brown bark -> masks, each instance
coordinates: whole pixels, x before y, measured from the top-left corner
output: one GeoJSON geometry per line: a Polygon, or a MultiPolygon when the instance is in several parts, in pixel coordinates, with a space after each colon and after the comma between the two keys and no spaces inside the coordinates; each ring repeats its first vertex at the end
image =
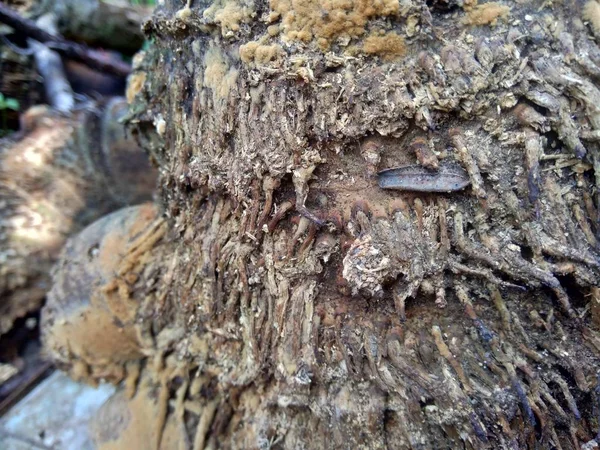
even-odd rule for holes
{"type": "Polygon", "coordinates": [[[590,448],[598,431],[600,330],[594,316],[599,275],[597,191],[598,157],[600,51],[592,34],[600,30],[599,4],[520,4],[382,1],[378,2],[255,1],[177,2],[167,0],[145,29],[155,41],[130,78],[131,126],[160,166],[160,204],[157,215],[141,220],[144,209],[127,210],[98,222],[68,245],[43,319],[46,347],[55,360],[79,379],[124,381],[124,387],[100,415],[95,428],[101,448],[170,448],[590,448]],[[95,346],[93,320],[78,324],[83,314],[120,329],[126,346],[109,350],[95,346]],[[396,165],[410,168],[389,173],[380,188],[376,172],[396,165]],[[71,283],[89,273],[91,290],[76,290],[71,283]],[[114,260],[115,242],[127,242],[114,260]]]}

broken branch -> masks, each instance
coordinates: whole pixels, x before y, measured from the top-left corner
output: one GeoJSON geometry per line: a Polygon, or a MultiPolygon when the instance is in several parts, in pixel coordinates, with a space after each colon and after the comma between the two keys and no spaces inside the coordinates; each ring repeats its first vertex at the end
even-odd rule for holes
{"type": "Polygon", "coordinates": [[[125,77],[130,73],[131,69],[130,65],[123,62],[110,60],[84,45],[78,44],[67,40],[60,36],[51,34],[40,28],[32,21],[22,17],[18,14],[0,3],[0,22],[12,27],[15,31],[24,34],[28,37],[45,44],[50,48],[69,58],[82,62],[92,68],[102,71],[125,77]]]}

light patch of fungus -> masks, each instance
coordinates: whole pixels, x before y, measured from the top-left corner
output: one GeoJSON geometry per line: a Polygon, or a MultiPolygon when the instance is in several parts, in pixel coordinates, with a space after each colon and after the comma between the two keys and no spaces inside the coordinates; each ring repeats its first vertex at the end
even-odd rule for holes
{"type": "Polygon", "coordinates": [[[256,50],[261,44],[256,41],[252,41],[240,46],[239,52],[241,60],[245,63],[249,63],[254,61],[255,53],[256,55],[256,50]]]}
{"type": "Polygon", "coordinates": [[[600,3],[595,0],[589,0],[585,5],[583,9],[583,19],[589,22],[593,32],[596,36],[600,36],[600,3]]]}
{"type": "Polygon", "coordinates": [[[265,64],[275,60],[281,55],[283,54],[283,49],[278,44],[265,45],[255,40],[241,46],[239,51],[241,60],[245,63],[265,64]]]}
{"type": "Polygon", "coordinates": [[[223,36],[229,36],[239,30],[241,23],[248,23],[254,14],[254,10],[249,6],[242,4],[236,0],[217,0],[208,8],[203,13],[203,17],[208,20],[212,21],[219,24],[221,28],[221,32],[223,36]]]}
{"type": "Polygon", "coordinates": [[[279,25],[272,25],[267,28],[267,33],[272,37],[276,36],[280,33],[280,29],[279,25]]]}
{"type": "Polygon", "coordinates": [[[227,57],[217,47],[211,46],[207,51],[204,57],[205,70],[204,75],[204,86],[213,90],[213,98],[216,100],[227,98],[231,90],[236,84],[238,75],[238,71],[235,67],[231,67],[228,62],[227,57]]]}
{"type": "Polygon", "coordinates": [[[385,60],[391,60],[404,55],[406,51],[405,39],[394,32],[383,34],[372,34],[365,39],[363,45],[363,52],[368,55],[379,56],[385,60]]]}
{"type": "Polygon", "coordinates": [[[136,72],[130,75],[128,82],[126,93],[127,102],[130,104],[132,103],[136,96],[136,95],[140,93],[143,87],[146,80],[146,72],[136,72]]]}
{"type": "Polygon", "coordinates": [[[179,10],[176,14],[176,17],[184,22],[189,20],[191,18],[192,14],[191,8],[187,4],[183,9],[179,10]]]}
{"type": "Polygon", "coordinates": [[[158,134],[163,138],[166,132],[166,122],[164,118],[163,118],[161,114],[158,114],[154,119],[153,123],[155,127],[158,134]]]}
{"type": "Polygon", "coordinates": [[[283,36],[285,40],[308,43],[316,41],[320,49],[327,50],[335,40],[347,40],[358,37],[364,34],[367,21],[372,18],[399,15],[399,0],[327,0],[323,1],[315,0],[270,0],[271,9],[281,16],[283,36]]]}
{"type": "Polygon", "coordinates": [[[499,19],[506,20],[510,12],[510,8],[508,6],[495,2],[488,2],[488,3],[477,5],[467,8],[465,7],[467,14],[464,20],[465,24],[477,26],[490,25],[495,25],[499,19]]]}

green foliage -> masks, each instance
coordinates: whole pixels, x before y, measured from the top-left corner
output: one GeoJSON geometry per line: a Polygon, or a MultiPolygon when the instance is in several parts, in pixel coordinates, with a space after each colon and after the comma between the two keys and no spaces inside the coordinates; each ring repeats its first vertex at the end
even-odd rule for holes
{"type": "Polygon", "coordinates": [[[13,98],[6,98],[1,92],[0,94],[0,110],[9,110],[18,111],[20,107],[19,101],[13,98]]]}
{"type": "Polygon", "coordinates": [[[137,6],[139,5],[154,6],[156,5],[156,0],[130,0],[130,3],[137,6]]]}
{"type": "Polygon", "coordinates": [[[7,123],[7,110],[19,111],[20,105],[17,99],[6,97],[0,92],[0,114],[2,122],[2,127],[0,130],[0,136],[3,136],[9,133],[12,130],[8,130],[7,123]]]}

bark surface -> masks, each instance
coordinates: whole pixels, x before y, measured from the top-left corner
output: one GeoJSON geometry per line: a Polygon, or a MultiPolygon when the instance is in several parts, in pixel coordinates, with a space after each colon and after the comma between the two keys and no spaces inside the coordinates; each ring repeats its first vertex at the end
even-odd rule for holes
{"type": "Polygon", "coordinates": [[[98,417],[95,428],[101,448],[184,448],[594,448],[599,425],[600,281],[598,194],[600,126],[600,47],[600,3],[527,1],[492,3],[441,1],[195,1],[165,0],[144,28],[155,44],[138,59],[129,83],[130,125],[160,167],[160,203],[122,211],[99,222],[68,244],[42,321],[48,353],[79,379],[124,381],[124,387],[98,417]]]}

